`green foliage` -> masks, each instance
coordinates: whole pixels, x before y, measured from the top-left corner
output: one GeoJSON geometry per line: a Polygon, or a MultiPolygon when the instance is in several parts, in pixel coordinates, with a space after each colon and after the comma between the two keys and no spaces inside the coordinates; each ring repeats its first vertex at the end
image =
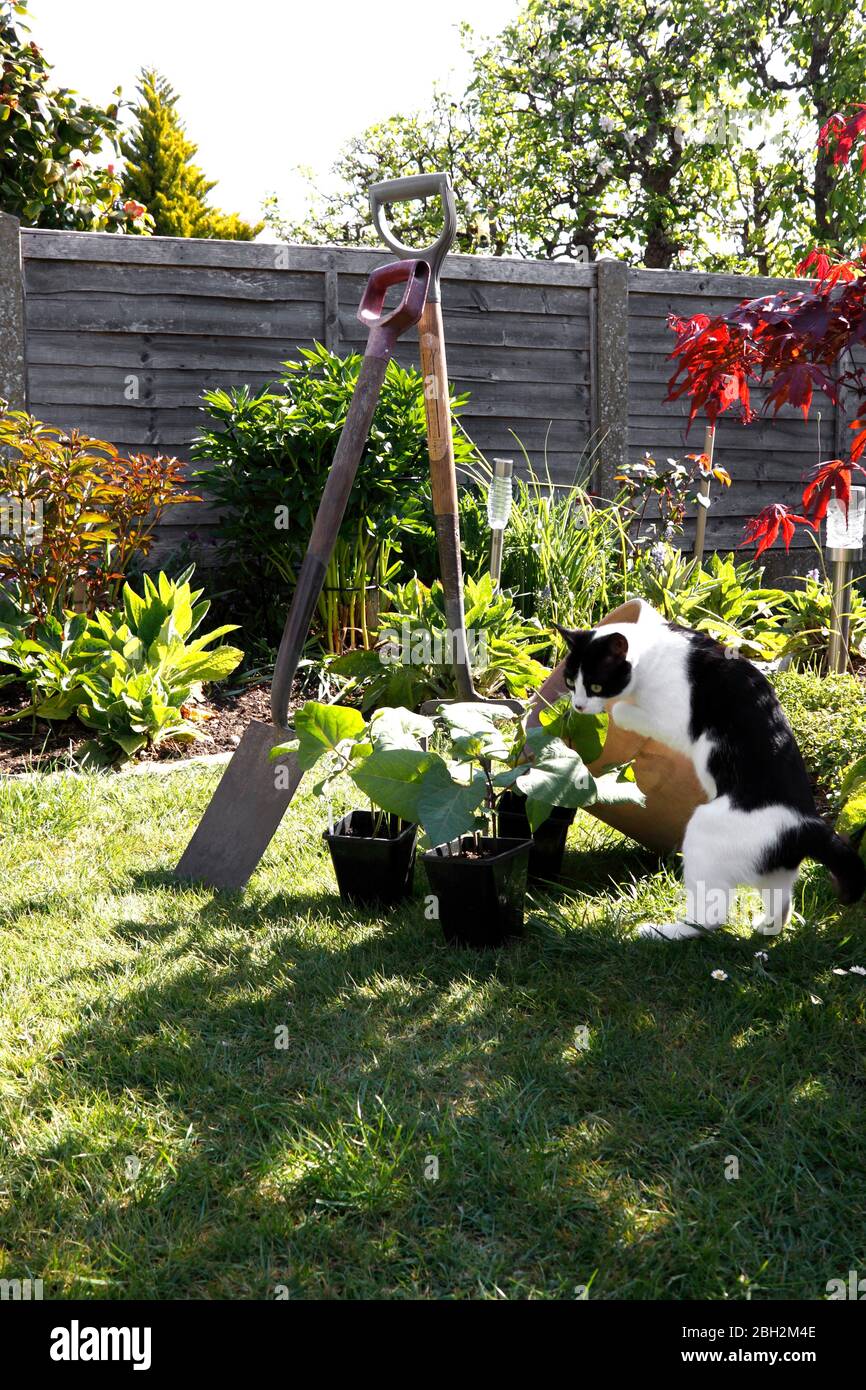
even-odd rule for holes
{"type": "MultiPolygon", "coordinates": [[[[632,589],[665,616],[667,620],[708,633],[749,658],[766,661],[788,658],[797,668],[824,662],[832,620],[832,588],[828,578],[814,574],[796,578],[786,590],[763,586],[763,569],[750,560],[737,561],[733,555],[712,554],[703,566],[673,546],[661,543],[637,552],[631,578],[632,589]]],[[[866,650],[866,602],[853,584],[849,591],[851,649],[862,656],[866,650]]]]}
{"type": "Polygon", "coordinates": [[[20,19],[28,13],[26,3],[1,2],[0,11],[0,208],[30,226],[73,230],[148,233],[153,225],[144,207],[123,205],[120,180],[111,162],[102,168],[95,158],[107,152],[116,156],[119,134],[117,101],[104,109],[78,99],[73,90],[53,88],[50,78],[51,66],[36,43],[26,40],[20,19]]]}
{"type": "Polygon", "coordinates": [[[124,459],[111,444],[41,422],[23,412],[5,411],[0,401],[0,499],[4,513],[0,539],[0,583],[14,599],[27,620],[35,621],[82,604],[89,610],[116,599],[119,585],[133,558],[147,555],[156,528],[167,505],[199,500],[184,489],[183,469],[176,459],[160,455],[134,455],[124,459]]]}
{"type": "MultiPolygon", "coordinates": [[[[668,0],[663,9],[635,0],[530,0],[497,37],[477,41],[466,35],[472,72],[461,100],[440,89],[422,111],[396,114],[350,139],[332,171],[334,192],[313,195],[308,216],[299,223],[283,217],[274,199],[266,205],[265,219],[286,240],[375,244],[366,197],[373,169],[379,179],[437,167],[450,171],[457,197],[459,250],[500,255],[590,258],[609,253],[644,265],[788,273],[811,244],[844,246],[854,240],[862,211],[825,152],[815,155],[808,130],[861,98],[866,21],[861,10],[844,0],[804,0],[794,9],[766,0],[745,7],[730,0],[668,0]]],[[[394,206],[396,231],[408,244],[427,245],[436,231],[436,201],[394,206]]]]}
{"type": "MultiPolygon", "coordinates": [[[[784,628],[786,635],[785,653],[790,653],[797,666],[826,662],[828,640],[833,625],[832,604],[832,584],[828,577],[820,577],[817,572],[797,580],[797,587],[785,592],[786,606],[784,628]]],[[[866,602],[859,590],[852,581],[844,603],[849,615],[849,646],[851,651],[860,656],[866,656],[866,602]]]]}
{"type": "Polygon", "coordinates": [[[305,771],[324,761],[324,774],[316,789],[324,794],[334,778],[344,771],[378,810],[421,825],[431,846],[449,843],[484,827],[495,815],[499,797],[513,786],[525,795],[530,824],[534,830],[548,818],[554,806],[577,808],[612,798],[640,802],[643,798],[634,783],[592,778],[580,754],[560,735],[566,718],[577,740],[595,746],[601,730],[598,718],[558,709],[545,726],[529,729],[509,710],[479,702],[445,705],[432,720],[400,708],[382,708],[366,724],[354,709],[308,702],[295,720],[298,742],[280,745],[271,752],[274,759],[296,750],[305,771]],[[582,720],[589,721],[585,731],[578,728],[582,720]]]}
{"type": "Polygon", "coordinates": [[[638,553],[632,575],[633,589],[668,620],[710,634],[747,657],[769,661],[780,656],[788,644],[783,624],[788,612],[788,595],[779,589],[762,586],[763,571],[748,560],[737,562],[733,555],[712,554],[704,567],[672,545],[661,544],[638,553]]]}
{"type": "Polygon", "coordinates": [[[866,743],[866,695],[860,680],[850,675],[820,675],[815,671],[786,671],[773,673],[771,679],[811,772],[837,810],[841,799],[845,769],[861,755],[866,743]]]}
{"type": "MultiPolygon", "coordinates": [[[[352,681],[350,688],[360,693],[364,710],[397,703],[415,709],[429,699],[455,697],[451,632],[445,613],[443,588],[439,580],[429,587],[414,579],[387,591],[390,608],[379,630],[375,649],[347,653],[329,663],[329,670],[352,681]]],[[[551,640],[536,621],[522,618],[508,593],[494,593],[489,574],[476,581],[470,578],[465,583],[465,614],[473,678],[478,693],[486,697],[503,693],[520,699],[543,682],[547,672],[533,654],[550,648],[551,640]]]]}
{"type": "Polygon", "coordinates": [[[841,785],[839,797],[842,808],[839,814],[836,825],[837,832],[846,836],[854,842],[859,844],[861,855],[866,851],[866,840],[863,835],[866,828],[866,754],[856,760],[846,772],[841,785]]]}
{"type": "MultiPolygon", "coordinates": [[[[207,391],[203,398],[209,423],[194,442],[192,457],[209,465],[196,477],[224,513],[217,531],[222,569],[236,593],[244,619],[276,640],[281,629],[283,612],[301,562],[363,360],[354,354],[342,359],[318,343],[286,367],[277,387],[252,394],[248,389],[207,391]]],[[[396,575],[396,561],[407,538],[431,537],[423,378],[413,369],[405,370],[391,360],[317,611],[325,646],[332,653],[354,645],[367,646],[376,627],[379,589],[396,575]]],[[[462,466],[475,455],[465,435],[455,434],[455,459],[462,466]]],[[[467,396],[452,396],[453,411],[465,404],[467,396]]]]}
{"type": "MultiPolygon", "coordinates": [[[[630,544],[627,531],[632,514],[620,497],[609,503],[594,497],[578,480],[570,487],[555,486],[535,471],[524,452],[524,477],[514,477],[511,515],[505,534],[501,582],[513,595],[518,609],[548,629],[556,622],[569,626],[579,614],[581,622],[590,625],[623,600],[630,544]]],[[[461,493],[461,522],[470,506],[479,506],[482,543],[469,573],[486,572],[489,560],[489,532],[486,528],[486,512],[478,501],[472,503],[461,493]]],[[[482,467],[475,467],[474,476],[484,488],[488,480],[482,467]]],[[[588,473],[592,462],[590,457],[582,470],[588,473]]]]}
{"type": "Polygon", "coordinates": [[[208,195],[215,186],[193,162],[198,147],[188,139],[176,109],[179,98],[167,80],[155,71],[144,69],[140,74],[138,88],[139,100],[133,107],[135,125],[123,140],[121,147],[125,162],[123,181],[126,198],[146,204],[152,216],[155,234],[182,237],[253,240],[262,229],[263,224],[249,225],[236,214],[227,214],[208,205],[208,195]]]}
{"type": "Polygon", "coordinates": [[[33,637],[9,626],[0,626],[0,668],[12,668],[0,675],[0,685],[21,680],[28,688],[31,704],[13,717],[18,720],[28,714],[48,720],[64,720],[74,715],[97,735],[89,752],[97,761],[116,761],[169,738],[196,739],[197,728],[185,718],[183,706],[200,684],[223,679],[237,667],[244,653],[229,645],[212,646],[235,625],[221,626],[201,636],[195,636],[210,606],[190,585],[191,567],[174,582],[161,573],[156,584],[146,575],[142,595],[124,585],[122,609],[108,612],[99,609],[91,620],[82,614],[67,614],[62,622],[50,614],[39,624],[33,637]]]}

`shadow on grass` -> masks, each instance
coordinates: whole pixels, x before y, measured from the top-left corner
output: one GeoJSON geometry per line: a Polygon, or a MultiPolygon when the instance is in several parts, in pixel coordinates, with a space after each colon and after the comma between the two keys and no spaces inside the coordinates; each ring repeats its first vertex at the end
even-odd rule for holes
{"type": "MultiPolygon", "coordinates": [[[[295,1296],[558,1296],[590,1282],[601,1297],[821,1296],[825,1281],[857,1266],[857,1230],[849,1215],[862,1198],[863,1074],[851,1027],[862,1001],[850,979],[820,1007],[811,1002],[807,982],[837,959],[851,928],[837,919],[823,936],[792,938],[776,947],[779,983],[749,973],[750,943],[701,941],[682,948],[604,939],[602,924],[563,958],[542,932],[501,954],[449,950],[417,897],[396,913],[364,914],[322,894],[278,894],[266,899],[217,894],[195,911],[166,920],[170,904],[155,904],[154,921],[129,916],[111,930],[122,940],[151,938],[158,956],[146,977],[131,977],[125,960],[108,961],[104,994],[60,1040],[64,1068],[33,1083],[32,1105],[59,1118],[26,1156],[34,1184],[4,1217],[4,1244],[45,1270],[77,1260],[106,1279],[107,1297],[268,1297],[280,1282],[295,1296]],[[155,1135],[124,1124],[129,1111],[160,1117],[155,1135]],[[97,1098],[103,1114],[95,1131],[79,1128],[97,1098]],[[135,1181],[121,1177],[130,1156],[142,1162],[135,1181]],[[710,977],[720,960],[731,968],[723,985],[710,977]],[[737,1182],[724,1176],[731,1155],[741,1164],[737,1182]]],[[[634,874],[636,857],[613,852],[596,877],[634,874]]],[[[145,872],[130,879],[141,890],[174,886],[172,876],[145,872]]],[[[101,1286],[71,1281],[65,1294],[99,1295],[101,1286]]]]}

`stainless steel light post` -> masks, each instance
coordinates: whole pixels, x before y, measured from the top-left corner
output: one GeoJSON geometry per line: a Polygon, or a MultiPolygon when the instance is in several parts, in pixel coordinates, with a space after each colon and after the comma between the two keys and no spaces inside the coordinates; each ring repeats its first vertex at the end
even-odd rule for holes
{"type": "Polygon", "coordinates": [[[862,559],[864,530],[866,523],[866,487],[851,487],[847,515],[843,503],[836,497],[831,498],[826,517],[826,552],[832,568],[832,606],[831,629],[828,646],[828,668],[831,673],[847,671],[849,655],[850,603],[848,597],[851,561],[862,559]]]}

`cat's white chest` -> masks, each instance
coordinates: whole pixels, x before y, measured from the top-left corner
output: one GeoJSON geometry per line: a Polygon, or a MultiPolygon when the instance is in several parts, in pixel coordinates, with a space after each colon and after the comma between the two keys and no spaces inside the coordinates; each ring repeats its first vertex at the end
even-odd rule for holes
{"type": "Polygon", "coordinates": [[[619,727],[651,738],[688,757],[693,763],[699,781],[708,798],[713,799],[717,794],[717,787],[707,767],[713,744],[705,734],[694,740],[690,735],[692,702],[691,686],[687,672],[687,650],[683,642],[673,638],[660,642],[642,655],[637,668],[633,685],[624,698],[613,705],[611,711],[612,718],[619,727]]]}

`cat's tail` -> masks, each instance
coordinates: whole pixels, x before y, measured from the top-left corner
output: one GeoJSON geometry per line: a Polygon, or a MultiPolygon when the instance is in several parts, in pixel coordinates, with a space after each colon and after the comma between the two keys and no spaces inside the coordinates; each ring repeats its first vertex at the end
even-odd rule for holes
{"type": "Polygon", "coordinates": [[[866,865],[858,852],[818,817],[811,817],[802,823],[797,832],[798,847],[803,858],[810,858],[824,865],[832,875],[841,903],[853,904],[861,898],[866,890],[866,865]]]}

